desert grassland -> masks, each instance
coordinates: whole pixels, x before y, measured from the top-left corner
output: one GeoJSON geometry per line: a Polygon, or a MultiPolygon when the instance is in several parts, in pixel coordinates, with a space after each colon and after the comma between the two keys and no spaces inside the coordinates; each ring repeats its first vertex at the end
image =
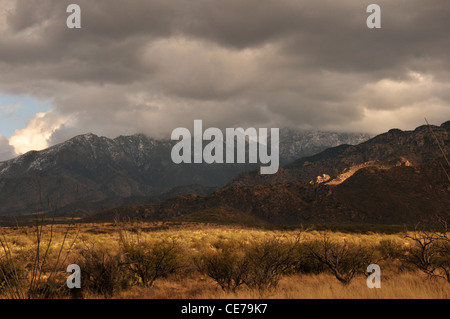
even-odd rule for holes
{"type": "Polygon", "coordinates": [[[380,299],[450,299],[450,288],[446,281],[431,279],[420,273],[416,272],[407,272],[395,274],[382,274],[382,283],[380,289],[368,289],[365,276],[359,276],[348,286],[341,285],[331,274],[310,275],[312,274],[286,276],[282,278],[277,288],[266,291],[261,291],[244,287],[235,293],[223,291],[211,280],[202,276],[187,278],[179,278],[163,279],[157,282],[153,288],[136,287],[118,294],[115,298],[148,299],[258,299],[380,299]]]}
{"type": "MultiPolygon", "coordinates": [[[[291,239],[301,233],[304,240],[321,238],[323,231],[311,231],[300,229],[286,231],[282,230],[269,230],[236,226],[195,223],[187,223],[167,224],[163,222],[151,222],[147,223],[140,222],[136,223],[94,223],[73,225],[67,240],[77,237],[74,246],[74,252],[81,248],[86,244],[93,244],[108,249],[117,249],[119,242],[119,232],[122,231],[132,235],[138,231],[143,240],[164,240],[171,239],[179,241],[195,250],[203,248],[210,247],[212,242],[223,240],[233,240],[244,243],[254,239],[257,240],[272,236],[279,236],[283,239],[291,239]]],[[[36,242],[35,231],[35,226],[7,227],[0,228],[0,232],[8,241],[12,250],[18,251],[24,248],[29,248],[36,242]]],[[[348,233],[335,231],[329,233],[332,238],[375,244],[382,240],[393,240],[408,245],[403,233],[395,234],[368,233],[364,234],[348,233]]],[[[42,243],[47,243],[53,230],[52,246],[58,249],[69,226],[64,224],[44,225],[42,243]]]]}
{"type": "MultiPolygon", "coordinates": [[[[211,248],[213,243],[219,241],[234,241],[240,243],[247,243],[253,240],[262,240],[269,237],[277,236],[282,240],[295,239],[300,233],[303,240],[312,240],[321,238],[323,231],[310,231],[301,229],[288,231],[280,230],[268,230],[253,228],[196,223],[184,223],[168,226],[162,222],[140,223],[94,223],[74,225],[67,236],[65,245],[68,246],[71,239],[75,240],[71,254],[72,258],[87,245],[111,251],[119,250],[119,233],[123,232],[131,236],[139,232],[141,241],[175,240],[193,252],[211,248]]],[[[12,251],[19,253],[32,249],[36,243],[35,226],[26,226],[22,227],[10,227],[0,228],[0,234],[7,240],[12,251]]],[[[374,245],[383,240],[391,240],[407,246],[411,243],[404,239],[404,234],[388,234],[374,233],[362,234],[346,233],[338,232],[328,232],[333,239],[359,242],[369,245],[374,245]]],[[[52,251],[59,249],[69,226],[62,224],[55,225],[45,225],[42,230],[43,236],[41,240],[43,247],[47,244],[51,238],[52,251]]]]}
{"type": "MultiPolygon", "coordinates": [[[[366,278],[362,273],[358,273],[349,284],[342,284],[327,268],[320,271],[299,271],[289,268],[283,270],[276,285],[261,289],[241,285],[235,289],[222,289],[215,280],[197,268],[194,261],[198,256],[212,254],[221,249],[223,243],[231,244],[236,252],[247,244],[264,241],[276,237],[279,243],[293,243],[300,237],[300,242],[321,241],[326,233],[331,241],[351,243],[374,249],[382,243],[394,243],[396,248],[407,250],[412,243],[403,233],[386,234],[369,232],[365,234],[307,230],[268,230],[253,228],[195,223],[185,223],[173,224],[161,222],[139,223],[96,223],[75,225],[68,230],[68,226],[63,224],[42,226],[40,244],[40,261],[45,260],[39,268],[42,273],[39,287],[55,286],[55,282],[47,283],[46,278],[54,278],[59,289],[48,288],[59,292],[37,297],[60,298],[69,298],[64,280],[70,275],[64,272],[67,265],[74,263],[84,265],[82,260],[86,252],[101,252],[90,256],[108,262],[109,271],[113,272],[124,264],[123,257],[128,255],[123,250],[124,237],[130,244],[142,243],[146,245],[172,242],[177,244],[177,258],[183,266],[161,275],[149,284],[144,284],[134,275],[120,273],[119,278],[112,275],[103,280],[114,282],[105,294],[95,289],[83,289],[84,298],[149,298],[153,299],[216,298],[274,298],[278,299],[317,298],[419,298],[448,299],[450,295],[450,284],[443,278],[431,278],[394,256],[379,261],[382,271],[381,289],[369,289],[366,284],[366,278]],[[47,275],[57,268],[58,276],[47,275]]],[[[2,227],[0,230],[4,246],[0,250],[1,261],[6,261],[5,255],[9,254],[18,269],[29,269],[36,260],[37,248],[36,226],[24,226],[22,227],[2,227]]],[[[0,284],[0,297],[9,298],[4,284],[0,284]]],[[[82,275],[82,286],[87,282],[82,275]]],[[[27,283],[22,285],[27,289],[27,283]]]]}

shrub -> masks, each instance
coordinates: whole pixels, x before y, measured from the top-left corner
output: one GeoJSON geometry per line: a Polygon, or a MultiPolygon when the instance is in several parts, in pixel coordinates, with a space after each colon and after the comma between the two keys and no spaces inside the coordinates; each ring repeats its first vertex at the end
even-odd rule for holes
{"type": "Polygon", "coordinates": [[[403,258],[406,252],[406,250],[401,243],[398,242],[393,240],[387,239],[382,239],[379,243],[377,249],[383,259],[389,259],[394,260],[403,258]]]}
{"type": "Polygon", "coordinates": [[[21,295],[22,291],[26,284],[26,272],[24,267],[22,263],[15,258],[4,256],[0,257],[0,288],[8,297],[12,298],[16,298],[21,295]]]}
{"type": "Polygon", "coordinates": [[[297,247],[293,253],[294,255],[294,271],[299,273],[306,274],[319,274],[327,270],[326,266],[315,258],[312,257],[309,251],[309,247],[308,243],[300,243],[297,247]]]}
{"type": "Polygon", "coordinates": [[[148,241],[140,241],[122,240],[122,249],[124,254],[125,262],[132,274],[138,276],[144,286],[151,287],[156,279],[167,276],[174,273],[179,269],[183,267],[183,259],[181,246],[173,240],[171,241],[166,240],[148,241]]]}
{"type": "Polygon", "coordinates": [[[53,246],[55,239],[54,226],[53,221],[49,226],[45,226],[42,220],[37,219],[34,227],[35,235],[32,245],[20,251],[12,250],[4,233],[0,237],[0,246],[3,253],[0,264],[0,284],[5,294],[14,299],[58,298],[69,292],[65,289],[64,270],[62,266],[71,252],[78,235],[73,223],[68,224],[63,233],[62,241],[53,246]],[[75,229],[74,238],[70,240],[71,234],[75,229]]]}
{"type": "Polygon", "coordinates": [[[215,251],[206,253],[199,257],[194,259],[194,262],[199,272],[213,279],[223,290],[235,292],[237,288],[243,284],[248,270],[248,262],[244,253],[237,248],[222,242],[220,242],[215,244],[216,248],[215,251]]]}
{"type": "Polygon", "coordinates": [[[299,243],[299,238],[291,240],[274,236],[263,240],[254,240],[249,243],[238,245],[234,244],[230,241],[223,241],[215,244],[215,251],[204,254],[199,258],[194,259],[199,271],[216,281],[223,290],[236,292],[236,289],[244,284],[252,289],[264,290],[276,287],[282,275],[294,270],[296,259],[295,251],[299,243]]]}
{"type": "Polygon", "coordinates": [[[122,262],[120,254],[113,254],[103,248],[97,248],[92,247],[80,251],[81,261],[78,263],[81,269],[82,288],[107,297],[112,297],[114,293],[120,290],[126,285],[122,262]]]}
{"type": "Polygon", "coordinates": [[[70,291],[71,290],[67,289],[66,282],[67,275],[64,271],[60,271],[52,274],[52,276],[47,278],[46,280],[42,280],[38,282],[33,286],[32,291],[29,291],[30,298],[50,299],[55,298],[59,298],[64,297],[69,295],[70,291]]]}
{"type": "Polygon", "coordinates": [[[450,283],[450,242],[447,233],[445,232],[441,234],[437,232],[417,231],[411,236],[405,236],[411,241],[411,245],[406,256],[405,257],[406,261],[413,265],[418,269],[431,277],[443,278],[450,283]]]}
{"type": "Polygon", "coordinates": [[[247,261],[246,264],[248,268],[244,281],[249,288],[256,288],[260,290],[270,289],[276,287],[282,275],[293,268],[295,264],[295,256],[294,252],[298,244],[297,239],[293,242],[276,237],[272,237],[264,240],[261,242],[252,242],[246,249],[245,257],[247,261]]]}
{"type": "Polygon", "coordinates": [[[322,240],[309,243],[309,247],[310,255],[329,269],[339,281],[345,285],[349,285],[355,275],[359,272],[366,274],[367,265],[373,263],[374,257],[373,250],[363,246],[360,244],[350,243],[346,241],[342,242],[332,241],[327,233],[324,233],[322,240]]]}

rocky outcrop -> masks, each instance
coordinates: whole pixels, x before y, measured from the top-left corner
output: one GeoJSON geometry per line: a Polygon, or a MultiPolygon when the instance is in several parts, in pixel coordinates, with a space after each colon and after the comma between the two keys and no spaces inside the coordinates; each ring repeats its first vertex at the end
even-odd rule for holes
{"type": "Polygon", "coordinates": [[[274,224],[411,224],[431,221],[437,216],[450,217],[450,183],[442,166],[445,161],[441,158],[434,161],[412,167],[402,165],[384,169],[372,166],[362,168],[338,185],[310,184],[297,182],[269,185],[232,185],[217,191],[207,197],[200,197],[195,195],[175,197],[167,201],[146,205],[120,207],[91,217],[91,220],[109,220],[114,216],[124,216],[149,220],[189,220],[190,215],[201,216],[204,212],[203,221],[207,222],[211,211],[221,214],[239,211],[238,217],[251,216],[256,220],[274,224]]]}
{"type": "Polygon", "coordinates": [[[256,171],[242,173],[230,181],[227,185],[265,185],[296,181],[303,182],[315,181],[318,176],[328,175],[336,183],[352,175],[348,173],[367,166],[374,166],[385,168],[403,165],[408,166],[419,165],[435,159],[442,155],[441,151],[434,137],[435,135],[445,152],[450,152],[450,125],[448,121],[439,126],[421,126],[412,131],[402,131],[398,129],[393,129],[357,145],[342,145],[328,149],[315,155],[299,159],[285,166],[273,175],[261,175],[256,171]]]}

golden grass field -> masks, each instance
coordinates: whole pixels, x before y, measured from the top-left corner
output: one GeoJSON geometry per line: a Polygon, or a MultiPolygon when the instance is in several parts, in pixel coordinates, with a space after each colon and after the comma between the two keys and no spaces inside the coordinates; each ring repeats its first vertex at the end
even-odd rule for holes
{"type": "MultiPolygon", "coordinates": [[[[315,298],[361,298],[365,299],[378,298],[391,298],[448,299],[450,295],[450,284],[443,278],[431,278],[411,266],[406,266],[393,259],[380,262],[382,272],[380,289],[369,289],[366,285],[366,277],[362,274],[356,275],[349,285],[343,285],[329,272],[323,272],[318,274],[289,272],[283,275],[276,288],[260,290],[242,286],[234,292],[223,290],[214,280],[195,270],[191,264],[181,271],[157,279],[149,288],[139,284],[130,285],[123,289],[117,289],[107,298],[143,298],[160,299],[173,298],[177,299],[192,298],[258,298],[292,299],[315,298]]],[[[242,244],[254,241],[261,241],[269,237],[276,237],[288,241],[299,235],[298,229],[289,231],[254,229],[235,226],[221,226],[209,224],[189,223],[170,225],[160,222],[152,223],[126,223],[82,224],[76,225],[68,231],[68,226],[64,224],[42,226],[40,241],[40,261],[42,265],[38,267],[42,273],[38,281],[45,283],[53,266],[58,269],[58,284],[64,287],[64,279],[70,275],[64,272],[66,265],[79,262],[80,252],[87,248],[105,251],[113,255],[120,251],[120,236],[139,237],[139,241],[145,242],[174,240],[183,248],[182,258],[206,251],[214,250],[214,243],[222,241],[242,244]]],[[[1,228],[3,246],[0,255],[4,261],[6,253],[17,259],[18,267],[30,269],[36,260],[37,248],[36,226],[24,226],[22,227],[5,227],[1,228]]],[[[369,247],[379,244],[381,240],[394,242],[406,248],[412,243],[405,238],[405,233],[388,234],[372,233],[363,234],[336,232],[328,232],[332,240],[357,242],[369,247]]],[[[319,240],[324,233],[318,231],[303,231],[302,240],[319,240]]],[[[105,298],[105,296],[91,291],[83,291],[84,298],[105,298]]],[[[0,296],[10,299],[3,284],[0,288],[0,296]]],[[[69,298],[65,293],[56,298],[69,298]]]]}
{"type": "Polygon", "coordinates": [[[117,295],[116,298],[129,298],[138,299],[142,298],[157,299],[255,299],[263,298],[268,299],[450,299],[450,285],[442,280],[431,280],[419,273],[404,273],[393,275],[382,275],[382,285],[380,289],[369,289],[366,285],[366,278],[360,275],[348,286],[341,285],[331,274],[309,275],[294,275],[285,277],[281,280],[278,288],[272,291],[265,291],[261,292],[244,288],[235,293],[228,293],[221,290],[213,281],[203,277],[162,279],[153,288],[136,287],[117,295]]]}

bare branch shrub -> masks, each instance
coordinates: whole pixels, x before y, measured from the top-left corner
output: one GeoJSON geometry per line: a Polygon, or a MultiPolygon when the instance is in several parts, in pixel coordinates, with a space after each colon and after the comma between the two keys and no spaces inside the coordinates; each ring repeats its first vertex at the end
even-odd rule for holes
{"type": "Polygon", "coordinates": [[[272,236],[261,241],[254,241],[246,248],[246,255],[248,270],[244,280],[245,284],[250,288],[262,290],[275,288],[282,276],[294,268],[295,262],[295,252],[300,240],[300,236],[293,240],[285,238],[272,236]]]}
{"type": "Polygon", "coordinates": [[[309,249],[311,243],[305,242],[299,244],[294,252],[294,271],[298,273],[307,274],[319,274],[327,270],[327,267],[311,255],[309,249]]]}
{"type": "Polygon", "coordinates": [[[65,229],[62,241],[54,248],[54,217],[49,226],[45,224],[43,215],[40,221],[37,216],[35,227],[35,242],[33,247],[29,251],[14,252],[11,248],[4,233],[0,237],[0,245],[3,251],[3,256],[1,257],[0,274],[2,281],[2,287],[8,297],[14,299],[26,299],[55,298],[63,296],[67,291],[65,288],[65,270],[64,266],[66,261],[72,250],[78,235],[79,229],[77,230],[72,222],[65,229]],[[69,241],[71,233],[73,235],[73,239],[69,241]],[[50,228],[48,232],[45,229],[50,228]]]}
{"type": "Polygon", "coordinates": [[[125,232],[120,232],[120,243],[124,257],[124,263],[128,268],[131,273],[137,275],[144,287],[151,287],[157,278],[164,278],[185,266],[183,252],[181,245],[174,240],[143,240],[138,232],[134,238],[130,238],[125,232]]]}
{"type": "Polygon", "coordinates": [[[126,286],[121,255],[112,253],[108,249],[101,247],[97,248],[94,244],[90,246],[86,245],[86,248],[81,251],[80,254],[81,259],[78,263],[81,269],[81,276],[83,284],[83,288],[97,294],[101,294],[105,297],[112,297],[117,292],[126,286]]]}
{"type": "Polygon", "coordinates": [[[436,278],[442,278],[446,280],[450,283],[450,239],[448,233],[447,222],[443,221],[441,231],[429,231],[416,228],[412,235],[405,235],[405,237],[411,241],[411,245],[406,256],[406,260],[428,276],[436,278]]]}
{"type": "Polygon", "coordinates": [[[194,262],[199,272],[206,275],[215,281],[223,290],[235,292],[237,288],[244,284],[244,278],[246,277],[248,270],[248,262],[243,251],[237,247],[225,242],[219,242],[215,244],[215,251],[206,252],[201,257],[194,258],[194,262]]]}
{"type": "Polygon", "coordinates": [[[374,251],[360,244],[352,243],[345,241],[339,242],[330,238],[329,234],[324,232],[321,240],[309,243],[309,251],[311,256],[324,265],[332,272],[338,281],[345,285],[349,284],[358,272],[366,274],[366,269],[368,265],[374,263],[374,251]]]}
{"type": "Polygon", "coordinates": [[[274,236],[262,240],[254,240],[249,243],[238,245],[234,245],[229,242],[220,242],[215,244],[216,250],[212,252],[205,253],[199,258],[194,259],[199,271],[216,281],[223,290],[236,292],[236,289],[244,284],[252,289],[264,290],[276,287],[282,275],[294,269],[296,259],[295,251],[299,242],[299,237],[293,240],[274,236]]]}

